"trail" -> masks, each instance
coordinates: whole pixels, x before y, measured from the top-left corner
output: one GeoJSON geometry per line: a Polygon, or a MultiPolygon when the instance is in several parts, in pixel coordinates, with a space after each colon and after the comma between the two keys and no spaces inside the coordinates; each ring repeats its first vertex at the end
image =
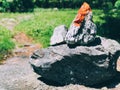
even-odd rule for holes
{"type": "Polygon", "coordinates": [[[37,79],[38,76],[33,72],[31,67],[28,61],[30,59],[28,58],[18,57],[14,57],[9,59],[4,63],[6,64],[0,65],[0,90],[35,90],[39,84],[39,81],[37,79]]]}
{"type": "MultiPolygon", "coordinates": [[[[4,61],[3,65],[0,65],[0,90],[35,90],[39,84],[39,80],[37,80],[37,78],[38,76],[33,72],[31,67],[29,63],[29,58],[30,54],[32,54],[34,50],[41,48],[41,45],[39,44],[33,44],[32,39],[26,35],[27,34],[21,32],[21,33],[16,34],[13,38],[13,39],[16,43],[18,43],[23,47],[19,47],[18,44],[16,44],[16,46],[14,50],[13,51],[13,55],[5,61],[4,61]]],[[[26,20],[31,18],[31,16],[27,16],[21,17],[20,15],[17,19],[11,18],[4,18],[0,20],[0,25],[1,25],[7,28],[8,30],[13,31],[15,26],[21,22],[21,21],[26,20]],[[21,20],[16,20],[19,19],[21,20]]]]}

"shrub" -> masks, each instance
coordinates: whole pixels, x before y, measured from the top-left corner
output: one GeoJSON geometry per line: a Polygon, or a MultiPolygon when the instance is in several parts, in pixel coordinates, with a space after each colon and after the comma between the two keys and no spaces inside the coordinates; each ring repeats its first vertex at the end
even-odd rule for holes
{"type": "Polygon", "coordinates": [[[118,8],[120,8],[120,0],[117,0],[115,3],[115,7],[118,8]]]}
{"type": "Polygon", "coordinates": [[[13,2],[11,4],[11,11],[14,12],[24,12],[33,11],[34,7],[34,3],[33,0],[13,0],[13,2]]]}
{"type": "Polygon", "coordinates": [[[6,0],[2,0],[1,4],[1,8],[0,11],[5,12],[9,11],[10,9],[10,3],[6,0]]]}

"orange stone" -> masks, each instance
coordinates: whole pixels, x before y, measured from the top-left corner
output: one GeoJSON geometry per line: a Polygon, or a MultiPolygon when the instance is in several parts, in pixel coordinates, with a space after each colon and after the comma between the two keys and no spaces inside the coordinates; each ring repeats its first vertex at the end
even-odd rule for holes
{"type": "Polygon", "coordinates": [[[88,13],[92,11],[88,3],[84,2],[83,4],[78,11],[78,12],[73,22],[75,26],[80,26],[85,17],[88,13]]]}

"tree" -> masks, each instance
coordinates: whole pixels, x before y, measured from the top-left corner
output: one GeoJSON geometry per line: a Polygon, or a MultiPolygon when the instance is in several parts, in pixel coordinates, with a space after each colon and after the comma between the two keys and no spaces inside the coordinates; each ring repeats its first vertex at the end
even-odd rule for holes
{"type": "Polygon", "coordinates": [[[6,0],[2,0],[2,11],[5,12],[9,11],[10,9],[10,3],[6,0]]]}
{"type": "Polygon", "coordinates": [[[16,11],[20,12],[24,12],[33,11],[34,7],[34,3],[33,0],[13,0],[12,7],[11,5],[11,9],[14,13],[16,11]]]}
{"type": "Polygon", "coordinates": [[[120,0],[117,0],[115,3],[115,7],[119,9],[120,7],[120,0]]]}

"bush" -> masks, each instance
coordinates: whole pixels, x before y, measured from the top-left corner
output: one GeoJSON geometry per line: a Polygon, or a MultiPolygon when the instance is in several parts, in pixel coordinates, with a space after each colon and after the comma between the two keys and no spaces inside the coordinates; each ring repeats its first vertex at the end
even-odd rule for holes
{"type": "Polygon", "coordinates": [[[10,11],[10,3],[6,0],[2,0],[0,10],[1,12],[5,12],[10,11]]]}
{"type": "Polygon", "coordinates": [[[14,47],[15,45],[11,39],[12,35],[9,30],[6,29],[1,26],[0,27],[0,60],[4,58],[5,55],[9,54],[14,47]]]}
{"type": "Polygon", "coordinates": [[[113,39],[118,40],[119,42],[120,38],[119,39],[120,35],[120,29],[119,31],[120,25],[120,15],[119,17],[120,13],[120,10],[113,9],[111,10],[99,10],[101,11],[97,10],[93,10],[94,21],[96,24],[98,28],[98,32],[97,30],[98,35],[99,35],[113,39]]]}
{"type": "Polygon", "coordinates": [[[13,0],[13,2],[12,2],[10,7],[12,12],[29,12],[33,11],[34,7],[34,3],[33,0],[13,0]]]}
{"type": "Polygon", "coordinates": [[[14,12],[29,12],[33,11],[34,7],[34,1],[32,0],[4,0],[0,1],[0,11],[3,12],[11,12],[9,11],[14,12]]]}
{"type": "Polygon", "coordinates": [[[115,3],[115,7],[118,8],[120,8],[120,0],[117,0],[115,3]]]}

